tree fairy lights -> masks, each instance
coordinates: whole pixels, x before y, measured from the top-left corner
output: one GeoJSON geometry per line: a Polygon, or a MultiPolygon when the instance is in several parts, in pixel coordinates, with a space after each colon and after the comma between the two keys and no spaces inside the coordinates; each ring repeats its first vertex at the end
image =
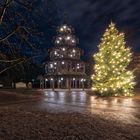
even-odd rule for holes
{"type": "Polygon", "coordinates": [[[119,33],[115,26],[115,24],[111,23],[108,28],[105,32],[102,39],[101,38],[101,42],[98,47],[99,48],[99,52],[93,56],[95,61],[94,71],[94,75],[92,75],[93,84],[92,89],[97,93],[102,96],[112,95],[113,96],[132,96],[133,94],[134,85],[135,85],[133,72],[128,70],[127,68],[132,58],[132,54],[130,48],[125,48],[126,44],[124,40],[124,35],[123,33],[119,33]]]}

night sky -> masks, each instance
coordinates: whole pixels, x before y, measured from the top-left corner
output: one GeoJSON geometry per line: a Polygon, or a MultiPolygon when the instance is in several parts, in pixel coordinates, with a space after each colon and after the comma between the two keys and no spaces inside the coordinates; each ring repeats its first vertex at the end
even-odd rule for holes
{"type": "MultiPolygon", "coordinates": [[[[101,36],[102,36],[109,23],[112,21],[114,22],[120,31],[125,33],[126,35],[126,41],[128,46],[132,47],[132,50],[136,52],[140,52],[140,45],[139,47],[140,41],[140,0],[43,0],[38,3],[36,10],[35,8],[35,10],[34,14],[37,22],[38,22],[39,26],[39,30],[44,33],[44,36],[41,42],[41,47],[42,47],[46,49],[53,47],[52,41],[52,37],[56,35],[56,27],[61,24],[63,23],[64,18],[64,14],[67,13],[68,15],[68,23],[74,27],[76,36],[79,38],[80,42],[78,46],[79,47],[83,49],[85,53],[84,59],[88,60],[92,55],[94,53],[97,51],[97,45],[99,44],[101,36]],[[36,16],[39,11],[40,16],[36,16]]],[[[45,53],[44,56],[46,55],[45,53]]]]}

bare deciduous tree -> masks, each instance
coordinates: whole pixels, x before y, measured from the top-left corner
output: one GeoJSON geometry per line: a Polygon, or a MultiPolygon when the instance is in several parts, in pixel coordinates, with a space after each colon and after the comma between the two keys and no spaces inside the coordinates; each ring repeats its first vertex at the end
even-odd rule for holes
{"type": "Polygon", "coordinates": [[[15,66],[23,64],[32,59],[33,53],[38,51],[37,42],[38,36],[41,34],[35,29],[37,28],[32,18],[32,12],[35,6],[37,1],[33,0],[1,0],[0,3],[0,74],[4,72],[9,69],[14,68],[15,66]]]}

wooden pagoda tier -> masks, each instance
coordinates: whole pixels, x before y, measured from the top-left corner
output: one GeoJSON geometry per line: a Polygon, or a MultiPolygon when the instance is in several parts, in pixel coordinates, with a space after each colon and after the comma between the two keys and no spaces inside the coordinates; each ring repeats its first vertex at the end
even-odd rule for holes
{"type": "Polygon", "coordinates": [[[73,33],[74,33],[74,29],[72,27],[65,24],[63,25],[58,27],[57,29],[58,33],[56,37],[54,39],[54,47],[53,47],[48,50],[49,56],[49,61],[48,59],[45,63],[45,74],[44,78],[41,82],[41,86],[45,86],[45,88],[53,88],[51,89],[60,88],[65,88],[69,89],[74,88],[81,88],[83,89],[88,87],[89,79],[85,72],[86,64],[84,61],[80,60],[81,55],[83,55],[83,51],[80,48],[76,47],[79,41],[73,33]]]}

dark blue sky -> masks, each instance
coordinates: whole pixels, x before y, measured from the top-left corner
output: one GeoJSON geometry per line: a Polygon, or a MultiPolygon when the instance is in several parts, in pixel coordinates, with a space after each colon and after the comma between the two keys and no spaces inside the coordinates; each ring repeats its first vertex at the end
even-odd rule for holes
{"type": "MultiPolygon", "coordinates": [[[[70,24],[75,28],[76,34],[80,41],[79,45],[77,45],[85,51],[85,59],[87,59],[92,56],[93,53],[95,53],[101,37],[108,25],[111,21],[115,22],[117,26],[120,31],[125,33],[126,35],[126,41],[129,46],[133,48],[131,49],[136,52],[140,52],[140,0],[43,0],[38,3],[38,7],[40,15],[36,19],[39,24],[39,30],[43,32],[44,34],[44,38],[42,42],[41,46],[47,49],[48,48],[53,47],[52,40],[51,40],[56,33],[55,29],[57,25],[60,25],[63,21],[64,17],[64,13],[67,13],[69,16],[69,24],[70,24]]],[[[38,12],[37,8],[35,12],[38,12]]]]}

